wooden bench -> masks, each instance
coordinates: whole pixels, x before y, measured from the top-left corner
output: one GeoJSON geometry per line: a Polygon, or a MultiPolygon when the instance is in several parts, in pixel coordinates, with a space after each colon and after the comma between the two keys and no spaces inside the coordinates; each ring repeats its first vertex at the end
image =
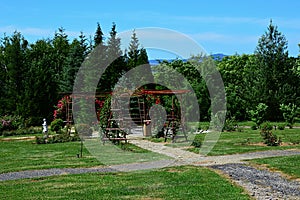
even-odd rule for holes
{"type": "Polygon", "coordinates": [[[108,128],[104,129],[106,130],[105,134],[103,134],[102,139],[102,141],[104,145],[106,141],[125,141],[126,144],[127,142],[126,133],[124,132],[125,128],[120,128],[116,127],[118,128],[108,128]],[[119,131],[123,133],[123,135],[122,133],[123,137],[118,134],[116,135],[118,136],[114,137],[109,136],[109,132],[111,131],[119,131]]]}

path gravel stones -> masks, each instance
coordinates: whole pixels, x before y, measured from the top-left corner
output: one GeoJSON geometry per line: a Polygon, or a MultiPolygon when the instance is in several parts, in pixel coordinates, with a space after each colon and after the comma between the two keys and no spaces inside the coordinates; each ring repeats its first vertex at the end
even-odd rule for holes
{"type": "Polygon", "coordinates": [[[12,172],[0,174],[0,181],[15,180],[19,179],[32,178],[36,178],[52,176],[58,175],[77,174],[85,173],[106,172],[115,172],[118,170],[108,167],[96,167],[94,168],[73,168],[53,169],[33,170],[29,170],[17,172],[12,172]]]}
{"type": "Polygon", "coordinates": [[[223,165],[219,165],[211,166],[211,168],[218,170],[226,174],[235,182],[240,185],[248,191],[250,195],[257,199],[300,199],[300,183],[296,181],[291,181],[284,178],[278,173],[257,169],[253,167],[240,164],[227,164],[223,165]]]}
{"type": "Polygon", "coordinates": [[[258,169],[245,165],[248,162],[244,161],[259,158],[263,158],[281,156],[300,155],[300,149],[288,150],[281,150],[265,151],[219,156],[202,156],[176,148],[167,147],[160,143],[156,143],[154,144],[146,140],[133,140],[132,143],[143,148],[163,154],[167,155],[175,159],[176,164],[180,165],[180,163],[201,166],[206,166],[215,169],[224,174],[227,174],[229,178],[242,187],[252,196],[256,199],[260,200],[289,199],[289,200],[300,199],[300,183],[296,181],[291,181],[281,176],[281,174],[258,169]]]}
{"type": "Polygon", "coordinates": [[[300,155],[300,149],[288,150],[282,150],[266,151],[220,156],[204,156],[183,150],[184,149],[170,147],[166,146],[162,143],[155,143],[141,139],[133,139],[129,140],[131,143],[148,150],[169,156],[170,160],[164,160],[149,162],[123,164],[103,167],[83,168],[46,169],[44,170],[32,170],[0,174],[0,181],[14,180],[28,178],[35,178],[59,175],[103,172],[101,173],[122,171],[125,172],[161,168],[171,166],[189,165],[210,167],[212,169],[220,173],[224,174],[236,183],[241,186],[251,195],[256,199],[300,199],[300,183],[296,181],[291,181],[284,178],[281,174],[248,166],[245,160],[249,160],[257,158],[261,158],[294,155],[300,155]]]}
{"type": "Polygon", "coordinates": [[[219,156],[203,156],[178,148],[169,147],[164,145],[164,143],[154,143],[147,140],[130,140],[130,143],[134,144],[142,148],[155,152],[166,155],[172,158],[179,164],[189,164],[201,166],[207,166],[224,164],[233,163],[245,163],[245,160],[247,160],[259,158],[263,158],[281,156],[296,155],[300,155],[300,149],[285,150],[281,150],[263,151],[255,152],[240,154],[227,155],[219,156]]]}

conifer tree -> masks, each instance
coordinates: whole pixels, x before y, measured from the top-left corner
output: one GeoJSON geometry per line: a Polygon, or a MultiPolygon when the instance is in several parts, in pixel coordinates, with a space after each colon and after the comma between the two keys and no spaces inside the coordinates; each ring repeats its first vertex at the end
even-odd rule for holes
{"type": "MultiPolygon", "coordinates": [[[[134,70],[136,71],[135,75],[131,77],[132,81],[134,81],[134,83],[142,82],[144,81],[148,83],[152,83],[154,82],[154,79],[151,71],[151,67],[149,64],[148,57],[146,49],[140,47],[139,41],[135,31],[134,29],[132,36],[131,37],[131,41],[129,45],[128,59],[127,64],[128,66],[128,70],[134,69],[135,67],[142,66],[138,69],[140,70],[134,70]]],[[[149,87],[151,85],[150,84],[147,86],[149,87]]]]}
{"type": "Polygon", "coordinates": [[[55,62],[53,67],[57,76],[57,80],[62,80],[62,74],[63,66],[67,57],[68,57],[69,51],[70,46],[68,37],[66,33],[65,34],[65,29],[61,27],[58,30],[55,34],[54,38],[52,42],[53,48],[54,48],[53,57],[54,62],[55,62]]]}
{"type": "Polygon", "coordinates": [[[26,76],[27,68],[26,57],[26,53],[28,46],[28,42],[24,38],[19,32],[15,32],[11,37],[5,37],[3,44],[3,66],[6,71],[6,79],[5,83],[6,95],[6,109],[9,114],[13,114],[22,115],[23,106],[24,88],[24,83],[26,76]]]}
{"type": "Polygon", "coordinates": [[[135,31],[134,29],[132,36],[131,35],[131,40],[129,45],[128,58],[129,58],[128,61],[128,68],[131,69],[137,66],[138,59],[139,53],[140,55],[139,45],[139,41],[136,35],[135,31]]]}
{"type": "Polygon", "coordinates": [[[94,38],[94,45],[95,47],[99,45],[103,44],[103,33],[99,22],[98,21],[97,26],[94,38]]]}
{"type": "Polygon", "coordinates": [[[51,44],[50,40],[38,40],[36,43],[31,45],[27,55],[30,62],[28,62],[29,67],[28,69],[26,81],[24,85],[24,92],[25,96],[23,97],[26,104],[24,104],[23,116],[27,119],[28,125],[39,124],[43,118],[47,118],[49,120],[53,120],[53,115],[54,105],[56,105],[58,100],[58,90],[59,83],[56,75],[54,66],[56,64],[52,57],[54,49],[51,44]]]}
{"type": "MultiPolygon", "coordinates": [[[[0,86],[0,93],[3,95],[0,95],[4,98],[0,98],[0,113],[5,114],[7,110],[6,106],[7,104],[6,100],[7,96],[7,88],[6,90],[7,84],[7,71],[4,60],[4,54],[2,53],[0,53],[0,86]]],[[[3,43],[0,43],[0,52],[4,52],[5,47],[4,47],[3,43]]]]}
{"type": "MultiPolygon", "coordinates": [[[[289,84],[287,80],[291,73],[291,67],[288,60],[287,41],[284,35],[280,32],[278,30],[277,26],[273,25],[272,20],[271,20],[267,30],[264,35],[262,35],[258,42],[255,52],[256,60],[257,72],[256,77],[258,80],[256,87],[254,89],[258,91],[258,98],[260,103],[264,103],[268,106],[267,117],[268,120],[277,120],[277,117],[280,116],[279,104],[285,99],[286,99],[284,90],[289,84]]],[[[290,93],[290,90],[285,92],[290,93]]]]}
{"type": "Polygon", "coordinates": [[[64,93],[68,93],[72,92],[73,88],[73,84],[75,79],[76,74],[85,58],[86,55],[88,50],[87,47],[85,36],[81,33],[79,37],[80,40],[76,39],[74,39],[72,43],[70,45],[70,49],[67,57],[64,63],[62,73],[62,78],[59,85],[60,87],[60,91],[64,93]]]}
{"type": "Polygon", "coordinates": [[[125,59],[123,55],[122,56],[121,46],[121,42],[120,38],[117,37],[116,25],[117,24],[113,23],[110,33],[110,37],[108,39],[107,46],[105,49],[105,61],[103,66],[109,65],[108,66],[105,71],[102,75],[98,85],[98,92],[107,92],[112,91],[115,85],[124,72],[126,68],[125,59]]]}

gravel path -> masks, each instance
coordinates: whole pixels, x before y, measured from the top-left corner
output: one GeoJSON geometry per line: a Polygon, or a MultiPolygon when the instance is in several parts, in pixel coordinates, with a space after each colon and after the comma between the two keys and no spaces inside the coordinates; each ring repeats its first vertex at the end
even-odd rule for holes
{"type": "Polygon", "coordinates": [[[220,156],[203,156],[177,148],[168,147],[161,143],[153,143],[149,141],[140,139],[134,139],[129,142],[148,150],[169,156],[171,160],[163,160],[150,162],[125,164],[102,167],[84,168],[44,169],[46,170],[32,170],[17,172],[6,173],[0,174],[0,181],[13,180],[19,179],[44,177],[56,175],[76,174],[100,172],[114,172],[121,171],[125,172],[139,170],[159,168],[170,166],[188,165],[201,166],[206,166],[218,171],[220,173],[225,174],[236,183],[244,188],[251,195],[256,199],[300,199],[300,183],[296,181],[290,181],[283,177],[279,173],[271,172],[265,170],[257,169],[253,167],[245,165],[247,160],[258,158],[262,158],[279,156],[300,155],[300,149],[288,150],[282,150],[266,151],[220,156]]]}
{"type": "Polygon", "coordinates": [[[283,177],[278,173],[257,169],[253,167],[247,166],[245,160],[249,160],[259,158],[263,158],[281,156],[300,155],[300,149],[288,150],[278,150],[254,152],[249,153],[218,156],[202,156],[176,148],[168,147],[161,143],[152,143],[146,140],[133,140],[132,143],[143,148],[163,154],[167,155],[175,159],[176,164],[189,164],[199,166],[207,166],[218,170],[223,173],[227,174],[229,178],[245,189],[250,195],[259,200],[288,199],[294,200],[295,199],[300,199],[300,183],[296,181],[290,181],[283,177]]]}
{"type": "Polygon", "coordinates": [[[108,167],[97,167],[95,168],[69,168],[57,169],[53,168],[53,169],[33,170],[29,170],[17,172],[12,172],[0,174],[0,181],[14,180],[28,178],[35,178],[53,176],[58,175],[77,174],[85,173],[102,172],[115,172],[116,170],[112,168],[108,167]]]}
{"type": "Polygon", "coordinates": [[[177,148],[169,147],[164,145],[164,143],[154,143],[147,140],[130,140],[130,143],[134,144],[142,148],[155,152],[166,155],[172,158],[174,158],[174,162],[181,164],[189,164],[201,166],[207,166],[223,164],[234,163],[245,163],[245,160],[247,160],[259,158],[263,158],[281,156],[296,155],[300,155],[300,149],[283,150],[279,150],[263,151],[247,153],[239,154],[228,155],[216,156],[203,156],[177,148]]]}
{"type": "Polygon", "coordinates": [[[20,179],[31,178],[36,178],[53,176],[62,175],[74,174],[91,173],[97,173],[120,172],[127,172],[140,170],[144,170],[161,168],[171,166],[175,166],[179,164],[175,164],[174,160],[160,160],[158,161],[145,162],[135,163],[124,164],[116,165],[106,166],[86,168],[55,168],[49,169],[33,170],[29,170],[17,172],[13,172],[5,173],[0,174],[0,181],[16,180],[20,179]]]}
{"type": "Polygon", "coordinates": [[[260,170],[253,167],[248,166],[241,164],[226,164],[224,165],[219,165],[211,166],[211,168],[219,170],[223,173],[227,174],[233,181],[240,185],[248,191],[250,195],[251,195],[256,199],[262,200],[263,199],[300,199],[300,183],[296,181],[291,181],[284,178],[278,173],[272,172],[265,170],[260,170]]]}

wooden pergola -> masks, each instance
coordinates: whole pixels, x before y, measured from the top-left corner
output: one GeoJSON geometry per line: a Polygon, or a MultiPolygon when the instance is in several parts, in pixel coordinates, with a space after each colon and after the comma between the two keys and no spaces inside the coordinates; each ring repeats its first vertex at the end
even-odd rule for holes
{"type": "MultiPolygon", "coordinates": [[[[149,110],[145,103],[147,96],[151,96],[158,97],[166,95],[168,96],[172,96],[172,105],[171,112],[167,114],[167,122],[165,125],[166,130],[165,137],[166,138],[171,136],[173,141],[175,138],[175,131],[174,122],[178,120],[178,113],[174,113],[174,95],[182,95],[190,92],[190,90],[149,90],[143,89],[132,92],[130,91],[124,92],[111,92],[93,93],[95,94],[87,93],[64,93],[70,98],[67,98],[66,107],[66,123],[69,124],[73,123],[72,112],[72,105],[75,98],[92,98],[105,100],[108,96],[112,95],[116,95],[121,98],[134,97],[138,99],[138,107],[135,109],[138,110],[139,115],[134,119],[130,116],[124,116],[120,115],[118,118],[114,118],[112,110],[108,118],[107,125],[105,132],[105,138],[108,140],[126,140],[126,134],[120,134],[118,133],[116,137],[112,138],[109,133],[112,132],[120,132],[124,131],[120,128],[111,126],[112,123],[117,123],[123,122],[127,120],[132,120],[139,123],[147,123],[151,121],[148,116],[149,110]]],[[[187,139],[185,135],[183,136],[187,139]]]]}

